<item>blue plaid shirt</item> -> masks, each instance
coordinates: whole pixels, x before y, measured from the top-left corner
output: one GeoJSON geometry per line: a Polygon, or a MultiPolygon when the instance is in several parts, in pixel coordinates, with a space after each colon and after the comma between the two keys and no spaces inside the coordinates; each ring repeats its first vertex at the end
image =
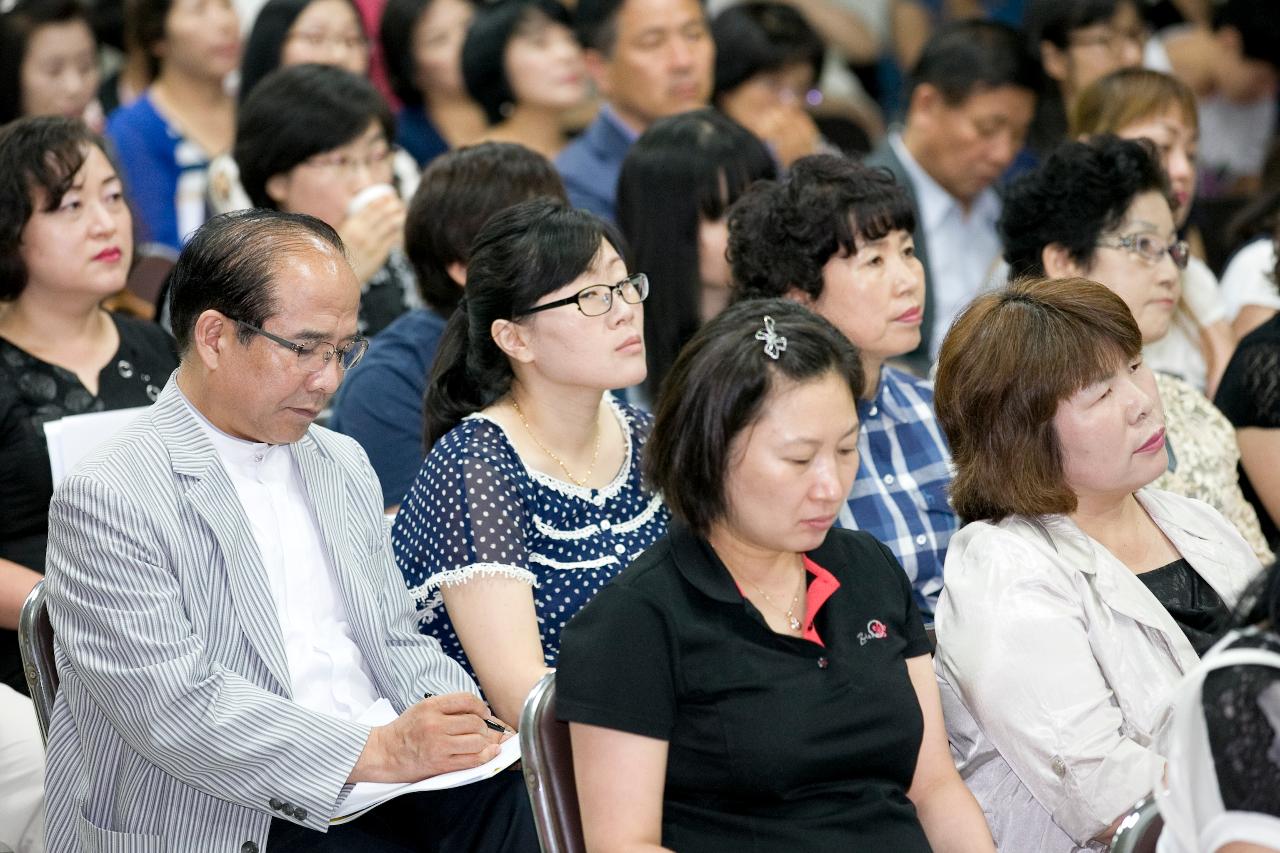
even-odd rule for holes
{"type": "Polygon", "coordinates": [[[950,453],[933,408],[933,385],[892,367],[884,367],[878,391],[873,400],[860,400],[857,405],[861,426],[858,445],[861,462],[851,494],[837,521],[838,526],[867,531],[890,548],[911,580],[917,603],[927,625],[931,625],[938,597],[943,585],[943,564],[948,543],[960,524],[948,501],[948,487],[951,480],[950,453]]]}

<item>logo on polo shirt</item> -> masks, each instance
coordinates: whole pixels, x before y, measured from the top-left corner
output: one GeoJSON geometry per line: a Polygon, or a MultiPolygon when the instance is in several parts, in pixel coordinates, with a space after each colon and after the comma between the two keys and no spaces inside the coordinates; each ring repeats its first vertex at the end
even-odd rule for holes
{"type": "Polygon", "coordinates": [[[868,641],[885,639],[888,634],[887,626],[879,620],[873,619],[867,623],[867,628],[865,632],[858,632],[858,638],[861,645],[865,645],[868,641]]]}

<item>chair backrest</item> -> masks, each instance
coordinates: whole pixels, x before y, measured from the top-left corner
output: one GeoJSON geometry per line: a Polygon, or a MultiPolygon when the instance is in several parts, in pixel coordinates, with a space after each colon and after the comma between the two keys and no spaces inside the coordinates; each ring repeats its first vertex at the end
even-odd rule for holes
{"type": "Polygon", "coordinates": [[[40,581],[28,596],[21,610],[19,624],[19,642],[27,684],[33,701],[42,737],[46,742],[49,722],[59,682],[54,655],[53,631],[47,610],[44,581],[40,581]]]}
{"type": "Polygon", "coordinates": [[[544,853],[585,853],[577,794],[568,724],[557,720],[555,708],[554,672],[541,679],[527,698],[522,713],[519,733],[524,773],[539,839],[544,853]]]}
{"type": "Polygon", "coordinates": [[[1139,801],[1123,818],[1114,836],[1111,847],[1111,853],[1155,853],[1158,839],[1163,829],[1164,822],[1153,797],[1149,796],[1139,801]]]}

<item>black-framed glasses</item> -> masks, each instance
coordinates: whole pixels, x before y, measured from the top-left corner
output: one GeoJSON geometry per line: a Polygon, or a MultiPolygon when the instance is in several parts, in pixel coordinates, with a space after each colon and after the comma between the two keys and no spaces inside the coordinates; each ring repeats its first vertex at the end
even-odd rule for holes
{"type": "Polygon", "coordinates": [[[572,296],[530,308],[523,315],[531,314],[568,305],[575,305],[584,316],[598,316],[607,314],[611,309],[615,292],[628,304],[637,304],[645,300],[649,293],[649,283],[646,273],[636,273],[614,284],[599,284],[588,286],[572,296]]]}
{"type": "Polygon", "coordinates": [[[1180,240],[1167,244],[1152,234],[1135,234],[1116,237],[1113,242],[1099,241],[1098,246],[1123,249],[1136,254],[1150,263],[1158,263],[1167,252],[1178,269],[1186,269],[1190,256],[1190,247],[1186,241],[1180,240]]]}
{"type": "Polygon", "coordinates": [[[361,360],[368,347],[368,339],[358,335],[342,346],[323,341],[307,344],[294,342],[269,332],[246,321],[230,318],[240,325],[295,353],[300,367],[307,372],[318,372],[324,369],[336,355],[338,359],[338,367],[345,372],[352,368],[361,360]]]}

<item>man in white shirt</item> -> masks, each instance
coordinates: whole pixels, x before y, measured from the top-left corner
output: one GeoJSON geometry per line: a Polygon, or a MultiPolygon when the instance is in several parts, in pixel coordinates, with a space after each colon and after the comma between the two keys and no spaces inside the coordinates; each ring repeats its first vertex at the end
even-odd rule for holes
{"type": "Polygon", "coordinates": [[[969,19],[940,28],[928,41],[911,76],[906,120],[866,161],[869,165],[887,167],[910,192],[919,216],[913,242],[927,274],[926,301],[920,346],[904,360],[919,373],[927,372],[955,315],[978,293],[999,260],[1001,249],[995,226],[1001,205],[993,187],[1021,149],[1035,106],[1035,95],[1041,79],[1040,67],[1015,30],[997,23],[969,19]]]}
{"type": "Polygon", "coordinates": [[[335,231],[311,217],[256,210],[211,219],[187,244],[170,278],[173,329],[184,358],[155,405],[74,472],[53,496],[46,581],[61,684],[50,728],[47,831],[50,851],[111,850],[331,851],[537,851],[521,779],[514,772],[451,791],[402,797],[347,825],[329,830],[345,785],[357,782],[406,782],[478,765],[496,756],[503,735],[486,725],[488,710],[462,668],[419,632],[383,527],[380,488],[364,453],[354,441],[311,425],[367,344],[355,331],[360,289],[335,231]],[[362,718],[378,698],[387,698],[400,716],[387,725],[367,725],[362,718]]]}

